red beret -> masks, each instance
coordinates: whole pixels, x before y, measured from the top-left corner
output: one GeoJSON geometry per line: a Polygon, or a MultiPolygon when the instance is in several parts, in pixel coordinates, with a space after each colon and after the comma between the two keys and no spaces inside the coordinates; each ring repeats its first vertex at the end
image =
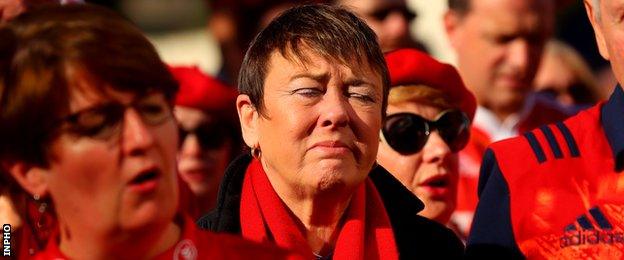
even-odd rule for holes
{"type": "Polygon", "coordinates": [[[171,67],[168,68],[178,82],[180,87],[175,100],[175,105],[199,109],[206,111],[215,111],[233,109],[235,108],[235,103],[238,93],[234,88],[228,86],[214,78],[202,72],[196,67],[171,67]]]}
{"type": "Polygon", "coordinates": [[[472,120],[474,116],[477,106],[475,97],[465,86],[457,70],[452,66],[438,61],[423,52],[413,49],[399,49],[385,54],[386,60],[390,76],[391,86],[418,85],[425,85],[439,90],[446,94],[451,104],[455,104],[472,120]]]}

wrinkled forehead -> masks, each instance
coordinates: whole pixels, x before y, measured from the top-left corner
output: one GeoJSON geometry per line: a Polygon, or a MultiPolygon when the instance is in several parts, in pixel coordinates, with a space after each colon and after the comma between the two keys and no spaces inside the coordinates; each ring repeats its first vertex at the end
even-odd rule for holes
{"type": "MultiPolygon", "coordinates": [[[[281,69],[285,60],[292,71],[303,72],[311,72],[321,70],[326,66],[330,64],[339,64],[343,71],[347,71],[355,77],[365,78],[373,82],[381,88],[381,77],[380,72],[375,70],[375,67],[368,58],[363,55],[359,57],[354,56],[348,57],[339,57],[331,54],[315,50],[304,44],[296,48],[290,47],[284,50],[275,50],[271,53],[269,67],[267,71],[269,74],[272,69],[281,69]]],[[[363,53],[357,50],[353,53],[363,53]]]]}

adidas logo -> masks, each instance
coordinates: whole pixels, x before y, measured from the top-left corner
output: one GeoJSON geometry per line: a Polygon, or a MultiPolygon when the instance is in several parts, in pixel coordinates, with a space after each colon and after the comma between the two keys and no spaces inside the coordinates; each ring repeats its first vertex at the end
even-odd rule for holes
{"type": "Polygon", "coordinates": [[[564,229],[564,235],[560,237],[560,247],[563,248],[571,246],[605,244],[624,243],[624,232],[618,232],[612,231],[613,227],[599,208],[596,206],[589,210],[589,215],[583,214],[576,219],[576,221],[568,225],[564,229]]]}

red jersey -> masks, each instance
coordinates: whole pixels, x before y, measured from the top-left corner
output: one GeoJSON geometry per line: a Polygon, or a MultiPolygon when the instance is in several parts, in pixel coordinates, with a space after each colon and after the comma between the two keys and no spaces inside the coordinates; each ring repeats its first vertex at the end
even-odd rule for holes
{"type": "Polygon", "coordinates": [[[607,103],[602,103],[563,122],[543,126],[518,137],[493,144],[485,153],[479,181],[479,201],[467,247],[467,256],[478,258],[495,255],[501,259],[508,259],[515,256],[536,259],[624,259],[624,176],[622,172],[624,165],[624,91],[618,86],[607,103]]]}

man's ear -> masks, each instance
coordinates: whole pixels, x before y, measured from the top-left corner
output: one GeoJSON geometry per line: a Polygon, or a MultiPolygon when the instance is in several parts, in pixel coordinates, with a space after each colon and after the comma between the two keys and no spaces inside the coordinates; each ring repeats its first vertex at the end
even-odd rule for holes
{"type": "Polygon", "coordinates": [[[241,127],[242,136],[244,141],[248,147],[253,148],[257,148],[259,144],[258,141],[258,121],[261,119],[256,107],[252,103],[249,96],[245,94],[241,94],[237,97],[236,104],[237,110],[241,127]]]}
{"type": "Polygon", "coordinates": [[[17,162],[13,163],[8,163],[3,165],[19,185],[25,190],[32,195],[37,195],[42,197],[46,195],[48,191],[48,184],[47,179],[48,169],[39,166],[35,166],[22,162],[17,162]]]}
{"type": "Polygon", "coordinates": [[[455,50],[460,43],[461,45],[460,34],[460,30],[459,28],[463,18],[462,15],[452,10],[448,10],[444,15],[443,19],[444,25],[445,30],[450,44],[455,50]]]}
{"type": "Polygon", "coordinates": [[[596,40],[601,56],[607,60],[609,60],[609,54],[604,36],[602,30],[601,23],[596,15],[599,10],[600,6],[593,6],[592,0],[584,0],[584,4],[586,11],[587,15],[594,30],[596,40]]]}

